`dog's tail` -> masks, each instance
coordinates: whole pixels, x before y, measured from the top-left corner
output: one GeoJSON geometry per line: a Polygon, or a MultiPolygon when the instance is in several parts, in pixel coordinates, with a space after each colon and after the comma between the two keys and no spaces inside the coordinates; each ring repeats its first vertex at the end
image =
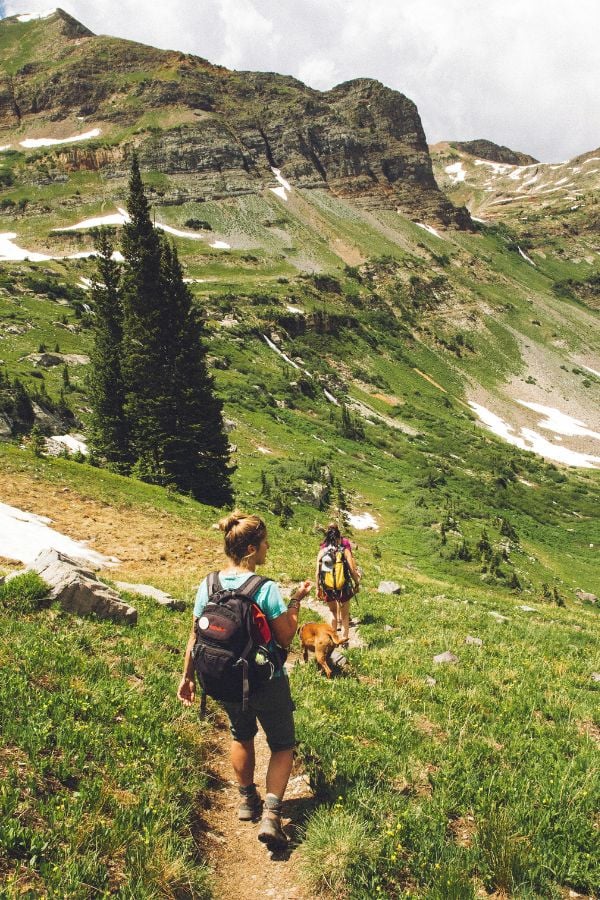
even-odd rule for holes
{"type": "Polygon", "coordinates": [[[345,644],[347,644],[350,638],[346,638],[338,637],[336,633],[334,633],[332,629],[332,631],[331,636],[334,644],[337,646],[345,644]]]}

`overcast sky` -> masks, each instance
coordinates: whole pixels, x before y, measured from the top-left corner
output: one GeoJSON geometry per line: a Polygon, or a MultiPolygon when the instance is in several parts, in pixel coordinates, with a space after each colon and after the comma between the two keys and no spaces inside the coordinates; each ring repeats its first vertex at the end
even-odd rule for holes
{"type": "MultiPolygon", "coordinates": [[[[596,0],[164,0],[61,0],[62,7],[93,31],[133,39],[159,47],[184,50],[231,68],[289,73],[321,91],[358,76],[373,77],[409,96],[417,104],[429,142],[486,138],[533,155],[545,162],[559,162],[600,146],[600,105],[597,97],[600,80],[600,3],[596,0]]],[[[49,0],[0,0],[0,16],[49,10],[49,0]]]]}

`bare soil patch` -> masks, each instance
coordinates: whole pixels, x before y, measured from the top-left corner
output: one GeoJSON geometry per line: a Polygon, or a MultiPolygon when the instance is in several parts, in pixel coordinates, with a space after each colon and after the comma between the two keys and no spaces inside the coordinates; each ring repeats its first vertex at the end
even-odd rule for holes
{"type": "Polygon", "coordinates": [[[117,555],[120,561],[118,569],[120,579],[138,582],[149,582],[158,586],[174,581],[179,583],[184,575],[191,591],[208,569],[218,568],[224,563],[219,536],[188,521],[179,521],[168,513],[116,505],[84,496],[66,486],[60,486],[13,472],[3,485],[0,497],[2,501],[25,511],[50,517],[53,528],[76,540],[89,542],[90,547],[108,556],[117,555]]]}

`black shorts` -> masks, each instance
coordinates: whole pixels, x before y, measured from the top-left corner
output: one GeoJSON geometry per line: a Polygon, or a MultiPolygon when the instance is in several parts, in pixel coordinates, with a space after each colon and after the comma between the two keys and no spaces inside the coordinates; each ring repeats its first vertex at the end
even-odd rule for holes
{"type": "Polygon", "coordinates": [[[257,719],[263,729],[271,752],[292,749],[296,746],[293,712],[295,708],[291,695],[287,674],[283,673],[278,677],[273,678],[249,696],[247,711],[243,711],[241,702],[233,702],[222,701],[221,705],[229,717],[231,734],[234,740],[241,742],[252,740],[258,732],[257,719]]]}
{"type": "Polygon", "coordinates": [[[324,587],[322,589],[326,602],[335,602],[344,603],[349,601],[354,594],[354,589],[351,583],[349,582],[343,586],[341,590],[331,590],[324,587]]]}

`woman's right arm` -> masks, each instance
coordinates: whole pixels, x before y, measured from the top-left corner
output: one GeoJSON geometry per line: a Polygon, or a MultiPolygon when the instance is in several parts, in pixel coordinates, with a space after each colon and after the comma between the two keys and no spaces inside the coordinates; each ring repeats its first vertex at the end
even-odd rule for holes
{"type": "Polygon", "coordinates": [[[317,599],[322,599],[322,591],[320,581],[320,562],[324,552],[324,549],[320,549],[318,553],[316,563],[315,580],[317,599]]]}
{"type": "Polygon", "coordinates": [[[287,610],[269,623],[278,644],[283,647],[288,647],[295,635],[298,625],[298,620],[301,600],[309,594],[313,584],[310,580],[306,580],[296,591],[290,600],[287,610]]]}
{"type": "Polygon", "coordinates": [[[184,705],[189,706],[193,704],[195,697],[195,676],[193,667],[192,652],[196,638],[195,631],[195,624],[196,618],[193,617],[192,627],[186,647],[184,665],[182,678],[177,693],[177,697],[184,705]]]}
{"type": "Polygon", "coordinates": [[[344,550],[344,554],[349,567],[352,578],[357,588],[360,582],[361,577],[359,572],[351,550],[347,549],[344,550]]]}

